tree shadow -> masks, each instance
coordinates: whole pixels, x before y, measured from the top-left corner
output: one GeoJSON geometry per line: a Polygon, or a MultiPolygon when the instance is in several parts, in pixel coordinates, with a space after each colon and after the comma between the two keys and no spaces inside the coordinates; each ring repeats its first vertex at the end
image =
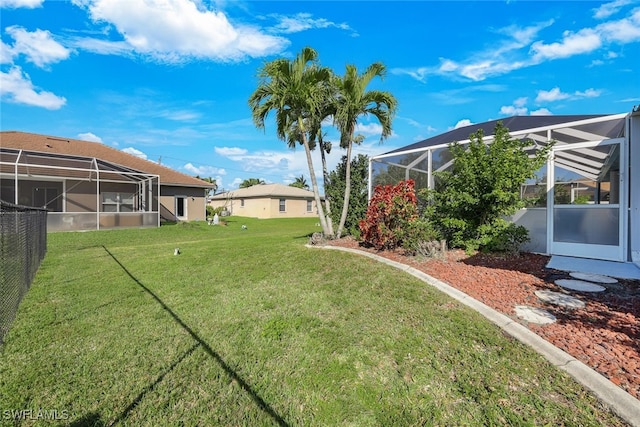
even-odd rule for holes
{"type": "Polygon", "coordinates": [[[199,346],[213,359],[217,362],[230,378],[238,383],[258,406],[263,411],[273,419],[279,426],[288,426],[285,420],[266,402],[252,388],[239,374],[232,369],[216,351],[189,326],[168,306],[150,289],[139,280],[103,245],[105,251],[122,269],[133,281],[156,301],[173,319],[182,328],[193,338],[196,344],[183,354],[179,360],[173,364],[150,385],[137,396],[134,400],[123,412],[115,422],[124,420],[129,413],[144,396],[149,391],[160,382],[161,382],[165,375],[199,346]]]}
{"type": "Polygon", "coordinates": [[[107,425],[102,419],[99,413],[90,413],[85,415],[81,418],[67,425],[70,427],[106,427],[107,425]]]}

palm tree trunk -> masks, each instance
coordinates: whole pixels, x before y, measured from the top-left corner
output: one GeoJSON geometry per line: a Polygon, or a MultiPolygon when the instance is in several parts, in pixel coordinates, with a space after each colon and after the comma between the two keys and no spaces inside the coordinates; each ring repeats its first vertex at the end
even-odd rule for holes
{"type": "Polygon", "coordinates": [[[311,152],[308,140],[307,135],[303,132],[302,140],[306,155],[313,189],[315,202],[317,207],[320,223],[323,230],[323,234],[327,237],[332,238],[334,234],[329,230],[321,201],[318,188],[317,180],[314,169],[311,154],[311,152]]]}
{"type": "Polygon", "coordinates": [[[325,146],[324,142],[320,139],[320,148],[322,164],[323,174],[325,193],[325,212],[328,229],[330,235],[334,235],[333,228],[332,219],[331,217],[330,200],[327,194],[326,187],[329,181],[329,176],[327,168],[326,158],[325,153],[325,146]]]}
{"type": "Polygon", "coordinates": [[[347,154],[345,172],[345,188],[344,199],[339,226],[336,234],[336,238],[339,239],[343,231],[348,211],[350,195],[351,177],[351,159],[352,143],[350,138],[347,148],[347,154]]]}

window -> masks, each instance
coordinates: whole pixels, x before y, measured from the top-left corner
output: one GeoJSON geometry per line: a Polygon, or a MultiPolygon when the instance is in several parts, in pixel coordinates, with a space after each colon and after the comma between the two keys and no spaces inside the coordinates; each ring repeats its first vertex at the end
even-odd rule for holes
{"type": "Polygon", "coordinates": [[[307,212],[312,212],[312,202],[311,200],[307,200],[307,212]]]}
{"type": "Polygon", "coordinates": [[[240,201],[240,207],[244,207],[245,205],[245,201],[246,200],[242,199],[240,201]]]}
{"type": "Polygon", "coordinates": [[[134,212],[134,193],[103,192],[102,211],[105,212],[134,212]]]}
{"type": "Polygon", "coordinates": [[[279,212],[285,212],[286,210],[286,199],[279,199],[279,212]]]}
{"type": "Polygon", "coordinates": [[[33,206],[37,207],[41,207],[51,211],[60,212],[62,211],[61,201],[59,195],[59,190],[56,188],[38,187],[33,188],[33,206]]]}

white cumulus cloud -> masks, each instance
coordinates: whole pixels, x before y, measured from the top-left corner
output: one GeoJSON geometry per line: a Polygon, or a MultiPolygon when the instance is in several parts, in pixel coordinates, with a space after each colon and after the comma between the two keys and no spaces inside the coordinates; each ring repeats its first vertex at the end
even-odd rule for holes
{"type": "Polygon", "coordinates": [[[78,138],[85,141],[103,143],[103,139],[98,136],[90,132],[85,132],[87,133],[82,133],[78,134],[78,138]]]}
{"type": "Polygon", "coordinates": [[[471,120],[467,119],[462,119],[458,121],[454,127],[454,129],[458,129],[459,128],[468,126],[473,124],[473,122],[471,120]]]}
{"type": "Polygon", "coordinates": [[[0,8],[16,9],[19,8],[36,8],[41,7],[44,0],[0,0],[0,8]]]}
{"type": "Polygon", "coordinates": [[[191,163],[187,163],[182,167],[187,171],[192,174],[197,175],[201,177],[210,177],[210,176],[214,177],[217,175],[226,175],[226,169],[220,168],[205,165],[201,166],[196,166],[191,163]]]}
{"type": "Polygon", "coordinates": [[[241,156],[246,154],[247,150],[242,148],[236,147],[214,147],[214,149],[215,153],[224,156],[228,157],[233,156],[241,156]]]}
{"type": "Polygon", "coordinates": [[[141,151],[136,149],[132,147],[130,147],[122,149],[123,152],[130,154],[143,159],[147,160],[147,155],[141,151]]]}
{"type": "MultiPolygon", "coordinates": [[[[203,3],[186,0],[165,0],[161,1],[135,0],[75,0],[75,4],[87,9],[94,22],[108,24],[114,27],[133,52],[160,62],[180,62],[193,59],[201,59],[225,62],[242,60],[248,57],[259,57],[280,52],[289,45],[289,41],[283,38],[263,33],[259,28],[232,24],[223,12],[204,9],[203,3]]],[[[79,41],[86,47],[91,47],[90,43],[79,41]]],[[[118,49],[122,49],[121,41],[116,41],[118,49]]],[[[98,47],[105,49],[104,45],[98,47]]]]}
{"type": "Polygon", "coordinates": [[[35,88],[28,75],[22,72],[21,68],[17,66],[13,66],[8,72],[0,72],[0,95],[2,99],[8,102],[23,104],[45,108],[51,110],[57,110],[66,104],[66,98],[58,96],[50,92],[35,88]]]}
{"type": "Polygon", "coordinates": [[[53,39],[50,31],[38,30],[30,32],[19,26],[10,26],[5,30],[15,41],[11,51],[14,57],[21,54],[26,56],[28,62],[31,62],[39,67],[45,67],[50,64],[64,60],[68,58],[71,51],[53,39]]]}

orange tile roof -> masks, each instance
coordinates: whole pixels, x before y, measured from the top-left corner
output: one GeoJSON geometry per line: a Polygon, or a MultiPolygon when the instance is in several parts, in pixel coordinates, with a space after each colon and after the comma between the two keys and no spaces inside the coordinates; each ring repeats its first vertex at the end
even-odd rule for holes
{"type": "Polygon", "coordinates": [[[0,136],[0,148],[9,148],[56,154],[80,156],[100,159],[143,172],[159,175],[161,184],[193,187],[210,188],[211,184],[196,178],[161,165],[124,152],[100,143],[51,136],[15,131],[1,131],[0,136]]]}

